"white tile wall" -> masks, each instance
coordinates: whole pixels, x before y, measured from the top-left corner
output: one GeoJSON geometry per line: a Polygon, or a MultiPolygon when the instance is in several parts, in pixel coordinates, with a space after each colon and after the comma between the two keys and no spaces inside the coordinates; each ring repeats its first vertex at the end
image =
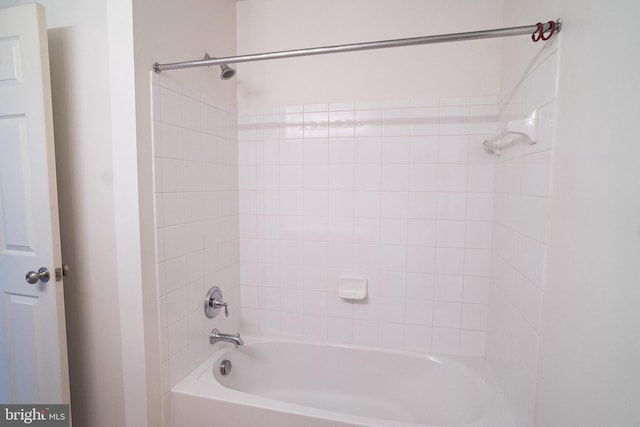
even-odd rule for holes
{"type": "Polygon", "coordinates": [[[243,331],[254,334],[290,336],[448,354],[484,355],[490,254],[494,158],[479,147],[484,137],[496,131],[498,109],[495,96],[484,97],[304,105],[245,110],[239,112],[240,272],[243,331]],[[343,274],[367,276],[370,296],[363,302],[346,302],[337,297],[338,278],[343,274]]]}
{"type": "MultiPolygon", "coordinates": [[[[548,239],[547,235],[551,188],[551,167],[555,113],[558,48],[557,39],[542,50],[522,77],[517,87],[503,97],[501,108],[500,125],[504,126],[508,120],[523,118],[535,108],[540,108],[542,117],[538,131],[538,142],[534,145],[519,143],[505,147],[495,166],[491,269],[488,313],[467,311],[469,323],[488,317],[487,343],[486,354],[507,401],[523,426],[534,426],[534,416],[541,307],[544,293],[543,278],[548,239]]],[[[486,230],[475,230],[468,238],[486,240],[486,230]]],[[[485,297],[469,288],[473,299],[485,297]]],[[[487,283],[478,283],[478,290],[485,290],[487,283]]],[[[478,177],[485,172],[477,170],[478,177]]]]}
{"type": "Polygon", "coordinates": [[[157,272],[162,374],[163,406],[168,414],[169,390],[212,352],[207,336],[214,326],[231,333],[239,330],[240,298],[239,273],[238,174],[237,121],[234,109],[203,99],[199,95],[184,93],[177,82],[154,74],[153,89],[153,145],[157,272]],[[208,320],[202,311],[202,302],[208,289],[214,285],[220,286],[230,307],[230,317],[225,320],[224,315],[208,320]]]}

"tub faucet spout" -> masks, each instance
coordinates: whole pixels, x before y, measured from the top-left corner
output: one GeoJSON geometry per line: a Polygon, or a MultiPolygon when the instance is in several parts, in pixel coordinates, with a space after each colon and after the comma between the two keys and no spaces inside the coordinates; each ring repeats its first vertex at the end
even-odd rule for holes
{"type": "Polygon", "coordinates": [[[229,342],[234,344],[237,349],[240,346],[245,345],[239,333],[235,335],[223,333],[216,328],[211,331],[210,338],[210,344],[214,344],[218,342],[229,342]]]}

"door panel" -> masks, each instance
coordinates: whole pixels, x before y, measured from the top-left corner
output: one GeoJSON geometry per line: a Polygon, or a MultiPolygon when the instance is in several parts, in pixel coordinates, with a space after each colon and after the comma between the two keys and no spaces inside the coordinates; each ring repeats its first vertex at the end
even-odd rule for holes
{"type": "Polygon", "coordinates": [[[15,85],[20,84],[21,77],[19,41],[18,41],[17,37],[3,37],[0,41],[0,57],[4,59],[0,63],[0,85],[9,85],[13,84],[15,85]]]}
{"type": "Polygon", "coordinates": [[[30,179],[28,142],[26,136],[26,125],[24,116],[0,117],[0,182],[12,184],[0,186],[0,211],[3,221],[0,225],[0,253],[18,252],[27,255],[34,255],[34,233],[32,208],[33,202],[29,196],[29,185],[30,179]]]}
{"type": "Polygon", "coordinates": [[[28,403],[32,397],[38,394],[38,371],[40,364],[38,360],[39,354],[38,344],[39,340],[38,297],[22,295],[15,295],[6,293],[4,298],[5,324],[8,339],[7,346],[9,377],[11,382],[10,387],[15,401],[28,403]]]}

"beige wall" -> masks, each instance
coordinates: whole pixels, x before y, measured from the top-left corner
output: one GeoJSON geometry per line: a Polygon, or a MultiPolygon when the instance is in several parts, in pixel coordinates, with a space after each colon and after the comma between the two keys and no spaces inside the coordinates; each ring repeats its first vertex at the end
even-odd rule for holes
{"type": "MultiPolygon", "coordinates": [[[[363,100],[417,99],[438,96],[477,96],[495,94],[499,86],[500,39],[327,55],[238,64],[238,100],[241,107],[285,105],[363,100]]],[[[488,29],[501,27],[501,0],[461,1],[433,0],[429,1],[413,0],[394,1],[386,0],[321,1],[297,0],[270,1],[266,0],[250,0],[238,2],[238,53],[243,54],[361,42],[488,29]]]]}

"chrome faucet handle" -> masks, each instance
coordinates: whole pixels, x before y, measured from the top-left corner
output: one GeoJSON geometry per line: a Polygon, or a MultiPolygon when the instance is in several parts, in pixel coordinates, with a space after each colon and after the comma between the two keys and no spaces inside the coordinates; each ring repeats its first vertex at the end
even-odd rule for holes
{"type": "Polygon", "coordinates": [[[217,316],[221,308],[224,307],[225,315],[227,318],[229,315],[228,309],[228,305],[222,298],[222,293],[219,287],[215,286],[211,287],[206,295],[204,303],[204,309],[205,315],[209,318],[213,318],[217,316]]]}
{"type": "Polygon", "coordinates": [[[217,299],[214,299],[210,300],[210,307],[215,308],[219,308],[224,307],[225,317],[229,317],[228,308],[228,304],[225,302],[217,299]]]}

